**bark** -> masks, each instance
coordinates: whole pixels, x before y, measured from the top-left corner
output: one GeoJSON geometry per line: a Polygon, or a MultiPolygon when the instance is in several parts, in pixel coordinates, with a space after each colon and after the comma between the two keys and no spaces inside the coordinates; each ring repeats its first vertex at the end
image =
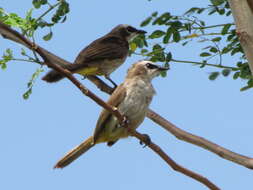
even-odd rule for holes
{"type": "Polygon", "coordinates": [[[233,15],[235,21],[237,34],[239,38],[240,42],[245,54],[248,61],[249,65],[252,75],[253,75],[253,14],[252,10],[253,4],[252,0],[228,0],[230,6],[232,11],[232,15],[233,15]]]}

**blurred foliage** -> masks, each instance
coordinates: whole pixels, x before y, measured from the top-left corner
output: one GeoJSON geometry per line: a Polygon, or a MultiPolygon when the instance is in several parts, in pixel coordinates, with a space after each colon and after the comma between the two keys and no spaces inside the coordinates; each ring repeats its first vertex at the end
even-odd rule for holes
{"type": "MultiPolygon", "coordinates": [[[[67,18],[67,13],[70,11],[68,2],[65,0],[59,0],[55,1],[54,0],[55,4],[51,4],[48,0],[32,0],[33,8],[29,9],[24,18],[23,18],[15,13],[8,13],[2,8],[0,8],[0,21],[1,21],[10,26],[21,30],[22,34],[28,38],[35,43],[35,32],[40,31],[37,29],[45,29],[49,32],[41,38],[48,42],[53,36],[52,27],[56,24],[65,22],[67,18]],[[33,13],[36,12],[40,16],[36,17],[33,17],[33,13]],[[40,8],[43,8],[43,13],[40,8]]],[[[34,52],[29,50],[29,54],[26,53],[25,49],[21,48],[21,54],[22,58],[16,58],[13,54],[12,49],[7,49],[0,60],[0,68],[5,69],[9,61],[21,61],[34,62],[38,63],[42,65],[43,61],[40,60],[38,55],[34,52]]],[[[33,86],[36,79],[43,70],[40,65],[39,68],[33,73],[31,78],[27,84],[28,89],[23,95],[23,99],[28,99],[32,91],[33,86]]]]}
{"type": "MultiPolygon", "coordinates": [[[[246,90],[253,87],[253,79],[249,69],[248,63],[239,42],[236,32],[234,23],[224,23],[213,25],[209,25],[206,20],[201,20],[201,16],[231,17],[231,11],[227,0],[210,0],[206,7],[193,7],[188,10],[181,16],[171,14],[170,12],[161,13],[155,12],[142,21],[140,27],[148,27],[149,35],[141,35],[134,39],[130,44],[130,55],[135,54],[141,55],[147,59],[157,62],[161,62],[168,66],[172,63],[186,63],[196,65],[202,68],[212,67],[216,69],[209,73],[209,79],[214,80],[221,76],[227,77],[231,75],[233,79],[242,79],[246,81],[247,85],[241,88],[241,90],[246,90]],[[191,48],[191,42],[196,42],[204,45],[198,54],[197,61],[176,59],[174,52],[169,51],[168,46],[173,43],[180,45],[184,48],[191,48]],[[233,63],[226,63],[225,58],[232,55],[234,59],[233,63]]],[[[0,8],[0,20],[12,27],[20,29],[23,34],[35,43],[35,32],[42,32],[37,29],[47,30],[47,34],[41,37],[46,41],[50,40],[53,36],[53,25],[65,22],[69,11],[69,3],[65,0],[50,0],[55,3],[53,4],[48,0],[32,0],[33,8],[27,11],[24,19],[15,13],[8,13],[2,8],[0,8]],[[34,18],[34,12],[39,16],[34,18]]],[[[21,50],[21,54],[24,58],[17,58],[13,55],[12,50],[7,49],[0,60],[0,67],[4,70],[7,66],[7,62],[12,60],[34,62],[42,64],[36,53],[29,50],[30,55],[26,53],[24,49],[21,50]]],[[[41,71],[41,67],[35,71],[32,79],[28,83],[28,91],[24,94],[24,98],[28,98],[32,91],[33,82],[38,76],[41,71]]],[[[166,72],[161,75],[166,77],[166,72]]]]}
{"type": "Polygon", "coordinates": [[[131,51],[130,55],[135,54],[141,55],[150,60],[157,62],[162,62],[166,64],[177,63],[189,63],[195,65],[199,65],[200,68],[209,67],[213,67],[217,69],[217,71],[212,72],[208,75],[210,80],[214,80],[221,76],[226,77],[232,75],[232,79],[242,79],[246,81],[247,85],[240,90],[245,90],[253,87],[253,79],[248,64],[237,36],[234,23],[225,23],[213,25],[209,25],[205,22],[209,20],[200,20],[201,16],[231,17],[231,11],[228,2],[225,0],[210,0],[210,4],[205,7],[193,7],[188,10],[181,16],[173,15],[169,12],[161,13],[155,12],[153,13],[141,22],[140,26],[143,27],[153,28],[153,31],[147,36],[140,36],[132,41],[130,47],[131,51]],[[190,49],[192,41],[203,44],[203,47],[199,53],[198,61],[180,60],[174,58],[174,53],[168,50],[169,44],[176,43],[190,49]],[[226,63],[223,59],[232,55],[234,59],[233,63],[226,63]]]}

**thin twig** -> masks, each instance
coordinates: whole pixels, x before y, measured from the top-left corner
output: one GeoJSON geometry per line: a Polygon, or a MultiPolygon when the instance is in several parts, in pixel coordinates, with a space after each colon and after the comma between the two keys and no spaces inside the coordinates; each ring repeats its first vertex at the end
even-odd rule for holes
{"type": "Polygon", "coordinates": [[[29,62],[34,63],[43,64],[39,61],[37,61],[33,59],[34,60],[25,59],[17,58],[13,58],[9,60],[12,61],[16,61],[29,62]]]}
{"type": "Polygon", "coordinates": [[[42,15],[38,17],[35,21],[35,23],[40,20],[52,10],[60,4],[63,2],[61,1],[59,1],[59,2],[53,5],[47,4],[49,5],[49,9],[47,10],[43,13],[42,14],[42,15]]]}
{"type": "Polygon", "coordinates": [[[239,68],[227,66],[214,64],[205,63],[201,62],[193,61],[181,60],[171,59],[172,62],[181,63],[188,63],[192,64],[201,65],[210,66],[219,68],[230,69],[236,71],[234,70],[239,70],[239,68]]]}

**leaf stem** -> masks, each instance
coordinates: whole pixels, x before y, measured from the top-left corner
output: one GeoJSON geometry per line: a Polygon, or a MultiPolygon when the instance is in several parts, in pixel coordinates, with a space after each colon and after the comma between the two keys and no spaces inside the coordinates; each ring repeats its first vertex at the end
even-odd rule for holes
{"type": "Polygon", "coordinates": [[[40,20],[52,10],[60,4],[63,2],[61,1],[59,1],[59,2],[53,5],[48,5],[50,6],[48,10],[47,10],[40,16],[35,20],[35,23],[40,20]]]}
{"type": "Polygon", "coordinates": [[[214,64],[207,63],[203,62],[189,61],[185,60],[181,60],[171,59],[172,62],[181,63],[187,63],[199,65],[204,65],[214,67],[226,69],[237,70],[239,70],[239,68],[227,66],[214,64]]]}

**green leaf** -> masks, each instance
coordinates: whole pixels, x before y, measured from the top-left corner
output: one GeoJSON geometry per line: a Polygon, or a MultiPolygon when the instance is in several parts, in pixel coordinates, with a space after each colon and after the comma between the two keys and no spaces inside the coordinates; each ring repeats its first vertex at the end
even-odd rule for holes
{"type": "Polygon", "coordinates": [[[51,30],[48,34],[43,37],[43,39],[46,41],[48,41],[52,38],[53,34],[51,30]]]}
{"type": "Polygon", "coordinates": [[[67,16],[64,16],[61,22],[62,23],[63,23],[67,20],[67,16]]]}
{"type": "Polygon", "coordinates": [[[193,7],[191,8],[183,14],[186,15],[191,15],[196,12],[196,13],[200,14],[201,13],[206,9],[203,8],[193,7]]]}
{"type": "Polygon", "coordinates": [[[225,77],[227,77],[231,72],[231,70],[229,69],[223,69],[222,71],[222,75],[225,77]]]}
{"type": "Polygon", "coordinates": [[[220,15],[224,15],[225,13],[225,9],[223,7],[222,9],[218,9],[217,11],[220,15]]]}
{"type": "Polygon", "coordinates": [[[240,89],[240,91],[244,91],[249,89],[252,88],[253,88],[253,79],[251,79],[247,82],[247,86],[244,87],[240,89]]]}
{"type": "Polygon", "coordinates": [[[222,28],[221,34],[223,35],[227,34],[229,29],[231,26],[231,24],[227,24],[223,26],[225,27],[222,28]]]}
{"type": "Polygon", "coordinates": [[[26,54],[25,49],[23,48],[21,48],[21,55],[25,56],[26,54]]]}
{"type": "Polygon", "coordinates": [[[172,57],[172,53],[170,52],[168,53],[167,54],[165,60],[166,63],[169,63],[171,61],[172,57]]]}
{"type": "Polygon", "coordinates": [[[130,49],[133,53],[137,48],[137,47],[136,43],[132,42],[130,44],[130,49]]]}
{"type": "Polygon", "coordinates": [[[235,48],[231,51],[231,55],[233,55],[240,52],[240,48],[235,48]]]}
{"type": "Polygon", "coordinates": [[[167,71],[161,71],[160,74],[162,77],[166,77],[167,75],[167,71]]]}
{"type": "Polygon", "coordinates": [[[215,47],[211,47],[209,50],[210,52],[217,53],[218,51],[219,50],[215,47]]]}
{"type": "Polygon", "coordinates": [[[211,56],[211,54],[207,52],[202,52],[200,55],[200,57],[204,57],[211,56]]]}
{"type": "Polygon", "coordinates": [[[180,33],[178,31],[174,31],[173,34],[173,41],[175,42],[179,42],[181,38],[180,33]]]}
{"type": "Polygon", "coordinates": [[[167,12],[163,14],[152,22],[152,25],[162,25],[166,24],[167,21],[171,19],[172,16],[171,15],[169,12],[167,12]]]}
{"type": "Polygon", "coordinates": [[[211,0],[211,2],[214,6],[218,6],[224,3],[224,0],[211,0]]]}
{"type": "Polygon", "coordinates": [[[41,1],[39,0],[33,0],[32,2],[33,6],[37,9],[39,9],[41,5],[41,1]]]}
{"type": "Polygon", "coordinates": [[[218,72],[212,72],[209,76],[209,80],[214,80],[218,77],[220,73],[218,72]]]}
{"type": "Polygon", "coordinates": [[[223,48],[221,53],[224,54],[229,53],[227,52],[231,51],[231,48],[227,47],[225,47],[223,48]]]}
{"type": "Polygon", "coordinates": [[[32,93],[32,88],[29,88],[23,95],[23,97],[26,101],[32,93]]]}
{"type": "Polygon", "coordinates": [[[146,26],[151,22],[152,18],[153,17],[149,17],[143,21],[140,25],[142,27],[146,26]]]}
{"type": "Polygon", "coordinates": [[[41,4],[43,5],[47,4],[47,0],[41,0],[41,4]]]}
{"type": "Polygon", "coordinates": [[[166,44],[168,43],[172,33],[166,33],[166,34],[163,39],[163,43],[166,44]]]}
{"type": "Polygon", "coordinates": [[[157,10],[156,12],[154,12],[152,13],[152,17],[156,17],[158,14],[157,10]]]}
{"type": "Polygon", "coordinates": [[[164,32],[160,30],[157,30],[153,32],[149,37],[151,39],[159,38],[163,36],[164,34],[165,36],[165,32],[164,32]]]}
{"type": "Polygon", "coordinates": [[[144,54],[148,52],[148,50],[146,49],[141,49],[141,54],[144,54]]]}
{"type": "Polygon", "coordinates": [[[41,67],[39,68],[33,73],[31,78],[27,84],[28,90],[23,94],[23,98],[26,100],[29,98],[32,93],[32,89],[36,79],[37,79],[40,73],[44,71],[41,67]]]}
{"type": "Polygon", "coordinates": [[[162,45],[156,44],[153,46],[153,51],[162,51],[164,49],[160,46],[162,45]]]}
{"type": "Polygon", "coordinates": [[[230,10],[226,13],[226,16],[230,16],[232,13],[230,10]]]}
{"type": "Polygon", "coordinates": [[[233,78],[234,80],[238,78],[239,78],[240,74],[240,72],[235,72],[233,76],[233,78]]]}
{"type": "Polygon", "coordinates": [[[214,42],[218,42],[223,38],[219,37],[215,37],[217,38],[213,38],[212,41],[214,42]]]}
{"type": "Polygon", "coordinates": [[[203,26],[205,26],[205,22],[204,21],[200,21],[200,24],[203,26]]]}
{"type": "Polygon", "coordinates": [[[179,21],[176,21],[171,23],[171,27],[175,28],[173,29],[176,30],[182,27],[183,24],[179,21]]]}

